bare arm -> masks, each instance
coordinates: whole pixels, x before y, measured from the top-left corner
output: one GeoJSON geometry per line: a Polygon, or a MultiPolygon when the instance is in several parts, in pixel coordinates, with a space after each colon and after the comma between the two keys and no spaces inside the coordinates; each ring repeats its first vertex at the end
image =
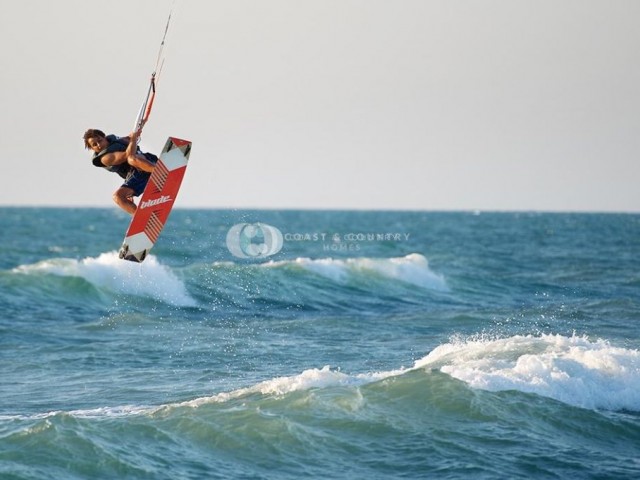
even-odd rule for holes
{"type": "Polygon", "coordinates": [[[136,156],[137,145],[140,133],[140,131],[136,130],[130,134],[128,138],[129,142],[125,152],[127,160],[131,157],[136,156]]]}
{"type": "Polygon", "coordinates": [[[118,165],[127,162],[127,157],[126,152],[113,152],[103,155],[100,159],[103,165],[108,166],[118,165]]]}
{"type": "MultiPolygon", "coordinates": [[[[120,165],[127,162],[127,151],[116,151],[114,152],[110,152],[103,155],[100,159],[103,165],[108,166],[120,165]]],[[[129,137],[124,137],[119,140],[124,141],[130,141],[129,137]]],[[[127,149],[130,147],[128,145],[127,149]]]]}
{"type": "Polygon", "coordinates": [[[125,152],[126,156],[126,161],[133,167],[146,172],[152,172],[154,168],[154,164],[148,161],[144,155],[137,153],[137,141],[141,131],[137,130],[130,135],[130,141],[125,152]]]}

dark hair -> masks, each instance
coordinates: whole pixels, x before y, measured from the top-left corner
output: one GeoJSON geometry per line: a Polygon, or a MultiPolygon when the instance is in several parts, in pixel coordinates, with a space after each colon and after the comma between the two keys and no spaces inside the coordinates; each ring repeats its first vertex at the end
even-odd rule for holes
{"type": "Polygon", "coordinates": [[[93,137],[100,137],[104,138],[106,137],[105,133],[98,129],[88,129],[84,134],[83,138],[84,140],[85,148],[88,149],[90,148],[88,144],[88,140],[93,137]]]}

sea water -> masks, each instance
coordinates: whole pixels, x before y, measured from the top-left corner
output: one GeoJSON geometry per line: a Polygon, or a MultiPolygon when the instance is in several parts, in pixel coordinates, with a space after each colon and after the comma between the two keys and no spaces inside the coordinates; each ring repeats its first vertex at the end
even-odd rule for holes
{"type": "Polygon", "coordinates": [[[144,264],[121,261],[116,253],[130,218],[114,209],[1,208],[0,217],[0,479],[119,479],[480,478],[640,478],[640,214],[602,214],[176,210],[144,264]]]}

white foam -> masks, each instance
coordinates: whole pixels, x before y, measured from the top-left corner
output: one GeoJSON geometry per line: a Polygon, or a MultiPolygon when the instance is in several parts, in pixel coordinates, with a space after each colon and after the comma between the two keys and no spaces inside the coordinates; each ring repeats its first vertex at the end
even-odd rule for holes
{"type": "Polygon", "coordinates": [[[349,375],[326,366],[320,369],[314,368],[292,376],[278,377],[247,387],[210,396],[197,398],[193,400],[156,406],[144,405],[129,405],[66,411],[57,411],[28,415],[20,415],[0,416],[0,420],[36,420],[45,419],[59,415],[70,415],[77,418],[96,418],[113,417],[117,418],[140,415],[151,415],[182,407],[197,408],[206,404],[221,403],[252,395],[283,395],[299,391],[304,391],[316,388],[327,388],[343,386],[359,386],[404,373],[405,370],[349,375]]]}
{"type": "Polygon", "coordinates": [[[559,335],[543,335],[539,336],[517,336],[501,339],[456,341],[439,346],[428,355],[416,363],[415,368],[437,368],[453,377],[468,383],[471,387],[492,391],[516,390],[552,398],[571,405],[590,409],[627,410],[640,411],[640,353],[636,350],[615,347],[605,340],[592,341],[585,337],[567,337],[559,335]]]}
{"type": "Polygon", "coordinates": [[[68,411],[59,410],[42,413],[27,415],[0,415],[0,421],[25,420],[44,420],[61,415],[68,415],[77,418],[99,418],[112,417],[117,418],[147,414],[157,409],[158,407],[126,405],[128,406],[108,407],[102,407],[91,409],[84,409],[68,411]]]}
{"type": "Polygon", "coordinates": [[[26,274],[39,274],[43,273],[64,276],[83,278],[97,287],[115,292],[153,298],[171,304],[179,306],[196,306],[195,300],[189,296],[184,285],[168,267],[160,264],[155,256],[151,255],[146,258],[144,263],[139,264],[121,260],[116,251],[101,254],[97,257],[90,257],[80,260],[65,258],[50,259],[29,265],[24,265],[14,268],[14,272],[26,274]]]}
{"type": "Polygon", "coordinates": [[[225,392],[214,395],[172,405],[173,406],[181,406],[198,407],[204,404],[225,402],[233,399],[255,394],[268,395],[283,395],[294,392],[308,390],[314,388],[326,388],[342,386],[359,386],[393,376],[401,374],[404,370],[350,375],[343,373],[338,370],[332,370],[329,365],[319,369],[308,369],[297,375],[284,377],[277,377],[257,384],[253,386],[229,392],[225,392]]]}
{"type": "Polygon", "coordinates": [[[513,390],[540,395],[558,400],[570,405],[592,409],[640,411],[640,353],[636,350],[614,347],[604,340],[592,341],[584,337],[567,337],[559,335],[517,336],[508,338],[455,341],[438,346],[425,357],[415,362],[413,367],[387,371],[356,374],[346,374],[328,366],[306,370],[296,375],[273,378],[251,386],[187,401],[156,406],[130,405],[63,412],[56,411],[28,416],[0,416],[0,420],[15,419],[41,419],[61,414],[87,418],[102,417],[124,417],[134,415],[152,415],[183,407],[194,408],[213,403],[222,403],[253,395],[284,395],[299,391],[346,386],[358,387],[420,369],[437,369],[476,388],[491,391],[513,390]]]}
{"type": "Polygon", "coordinates": [[[430,270],[426,257],[416,252],[403,257],[383,258],[370,258],[364,257],[341,259],[326,258],[322,259],[312,259],[303,257],[290,261],[271,262],[262,264],[266,267],[274,267],[286,265],[296,265],[338,283],[345,283],[352,276],[372,274],[429,289],[444,291],[448,290],[444,277],[430,270]]]}

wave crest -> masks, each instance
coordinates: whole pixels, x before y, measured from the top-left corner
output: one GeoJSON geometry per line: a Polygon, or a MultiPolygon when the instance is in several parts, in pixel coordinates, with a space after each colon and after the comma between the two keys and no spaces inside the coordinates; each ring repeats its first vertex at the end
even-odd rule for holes
{"type": "Polygon", "coordinates": [[[159,263],[155,256],[150,255],[143,264],[138,264],[121,260],[116,251],[101,254],[97,257],[88,257],[81,260],[66,258],[60,258],[44,260],[34,264],[18,266],[11,271],[15,273],[31,275],[47,274],[68,277],[77,277],[82,278],[96,287],[102,290],[152,298],[170,304],[181,306],[195,306],[196,302],[189,295],[183,282],[167,267],[159,263]]]}
{"type": "Polygon", "coordinates": [[[354,276],[373,275],[387,279],[395,280],[432,290],[444,291],[448,290],[444,277],[432,271],[425,256],[417,253],[413,253],[403,257],[383,258],[371,258],[365,257],[341,259],[328,258],[320,259],[313,259],[301,257],[294,260],[274,261],[263,264],[266,268],[289,266],[297,266],[338,283],[345,283],[354,276]]]}
{"type": "Polygon", "coordinates": [[[636,350],[615,347],[605,340],[592,341],[585,337],[554,335],[516,336],[502,339],[457,341],[439,346],[428,355],[416,363],[415,368],[435,368],[476,388],[491,391],[515,390],[549,397],[567,404],[584,408],[595,409],[640,411],[640,353],[636,350]]]}
{"type": "Polygon", "coordinates": [[[260,397],[286,397],[294,393],[316,389],[323,390],[344,387],[358,391],[362,388],[393,378],[398,380],[386,386],[391,396],[406,396],[406,388],[415,388],[416,379],[403,382],[407,375],[426,370],[429,379],[431,370],[440,371],[467,384],[471,388],[490,391],[516,391],[535,394],[554,399],[571,406],[594,410],[627,411],[640,412],[640,353],[636,350],[614,347],[602,339],[594,342],[582,337],[567,337],[560,335],[516,336],[502,339],[457,341],[440,345],[411,367],[385,371],[348,374],[329,366],[305,370],[298,374],[268,379],[250,386],[184,401],[159,405],[126,405],[65,412],[57,411],[26,416],[0,416],[0,419],[42,419],[59,415],[90,418],[166,414],[185,408],[196,408],[208,405],[223,404],[240,400],[244,404],[260,405],[260,397]]]}

